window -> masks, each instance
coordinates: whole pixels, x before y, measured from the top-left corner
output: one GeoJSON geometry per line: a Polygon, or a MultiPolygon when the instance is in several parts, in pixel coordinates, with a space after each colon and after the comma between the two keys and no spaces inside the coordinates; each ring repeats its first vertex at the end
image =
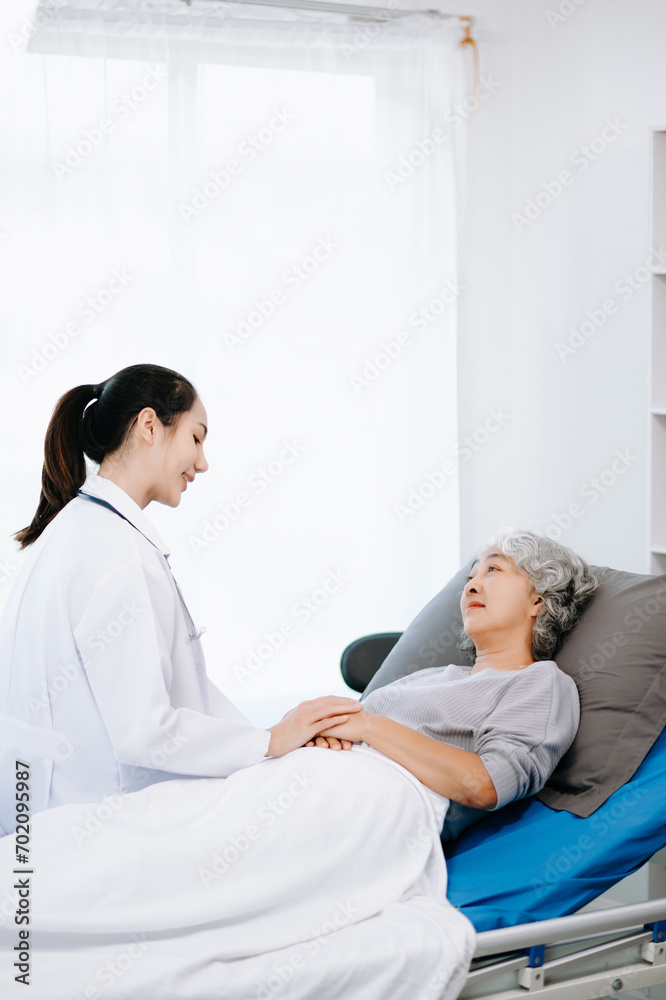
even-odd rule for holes
{"type": "MultiPolygon", "coordinates": [[[[146,512],[172,549],[171,563],[197,623],[207,625],[204,643],[210,676],[258,724],[268,725],[299,699],[344,690],[337,663],[344,645],[363,633],[402,629],[459,564],[455,337],[458,296],[453,134],[445,114],[455,97],[457,56],[451,31],[418,17],[370,30],[341,17],[285,14],[256,7],[249,21],[233,10],[222,26],[188,37],[160,18],[139,17],[124,26],[70,17],[65,27],[57,10],[14,62],[10,99],[2,105],[3,169],[8,180],[0,192],[6,291],[2,308],[8,366],[3,433],[4,462],[18,474],[6,485],[5,538],[32,517],[39,493],[43,435],[56,398],[76,383],[102,380],[124,366],[146,360],[178,369],[195,383],[209,414],[208,472],[195,480],[177,510],[150,505],[146,512]],[[18,411],[28,419],[17,440],[11,427],[18,411]]],[[[10,538],[2,549],[12,570],[0,584],[4,600],[22,558],[10,538]]]]}

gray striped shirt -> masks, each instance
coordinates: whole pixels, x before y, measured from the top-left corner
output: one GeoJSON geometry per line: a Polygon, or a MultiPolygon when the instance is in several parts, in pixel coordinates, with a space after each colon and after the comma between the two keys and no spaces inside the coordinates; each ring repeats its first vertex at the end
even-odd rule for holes
{"type": "MultiPolygon", "coordinates": [[[[543,787],[559,760],[572,743],[578,727],[580,712],[577,688],[573,679],[558,668],[554,660],[535,661],[524,669],[508,671],[489,667],[470,675],[471,668],[454,665],[422,669],[374,690],[362,702],[368,712],[389,717],[412,729],[438,740],[479,755],[491,778],[497,793],[496,810],[511,801],[536,793],[543,787]]],[[[443,827],[444,839],[451,839],[487,812],[451,802],[443,827]]]]}

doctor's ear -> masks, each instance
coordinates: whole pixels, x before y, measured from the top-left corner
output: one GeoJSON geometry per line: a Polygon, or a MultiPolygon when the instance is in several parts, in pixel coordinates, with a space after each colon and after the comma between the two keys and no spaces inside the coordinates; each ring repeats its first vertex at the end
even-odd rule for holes
{"type": "Polygon", "coordinates": [[[136,428],[140,436],[147,444],[152,446],[155,440],[154,433],[159,419],[153,407],[144,407],[138,414],[136,418],[136,428]]]}

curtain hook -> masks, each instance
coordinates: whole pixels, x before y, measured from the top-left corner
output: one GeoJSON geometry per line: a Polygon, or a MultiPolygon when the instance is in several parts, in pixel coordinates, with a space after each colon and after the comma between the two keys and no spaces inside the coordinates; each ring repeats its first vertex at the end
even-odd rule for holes
{"type": "Polygon", "coordinates": [[[460,16],[459,19],[464,30],[464,35],[460,42],[460,47],[464,49],[467,45],[472,49],[474,70],[474,93],[475,99],[474,118],[474,122],[476,122],[480,100],[479,94],[480,89],[479,59],[477,42],[472,35],[472,28],[474,24],[474,18],[470,16],[460,16]]]}

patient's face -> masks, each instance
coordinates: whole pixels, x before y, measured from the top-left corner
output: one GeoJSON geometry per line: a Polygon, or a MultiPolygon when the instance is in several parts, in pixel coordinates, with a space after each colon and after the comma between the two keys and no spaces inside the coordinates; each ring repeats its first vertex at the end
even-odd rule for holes
{"type": "Polygon", "coordinates": [[[526,641],[531,635],[534,618],[541,608],[541,603],[533,588],[532,580],[524,570],[516,568],[514,560],[490,545],[481,553],[473,566],[468,580],[461,597],[461,610],[465,631],[473,640],[478,649],[480,640],[492,641],[493,645],[526,641]]]}

